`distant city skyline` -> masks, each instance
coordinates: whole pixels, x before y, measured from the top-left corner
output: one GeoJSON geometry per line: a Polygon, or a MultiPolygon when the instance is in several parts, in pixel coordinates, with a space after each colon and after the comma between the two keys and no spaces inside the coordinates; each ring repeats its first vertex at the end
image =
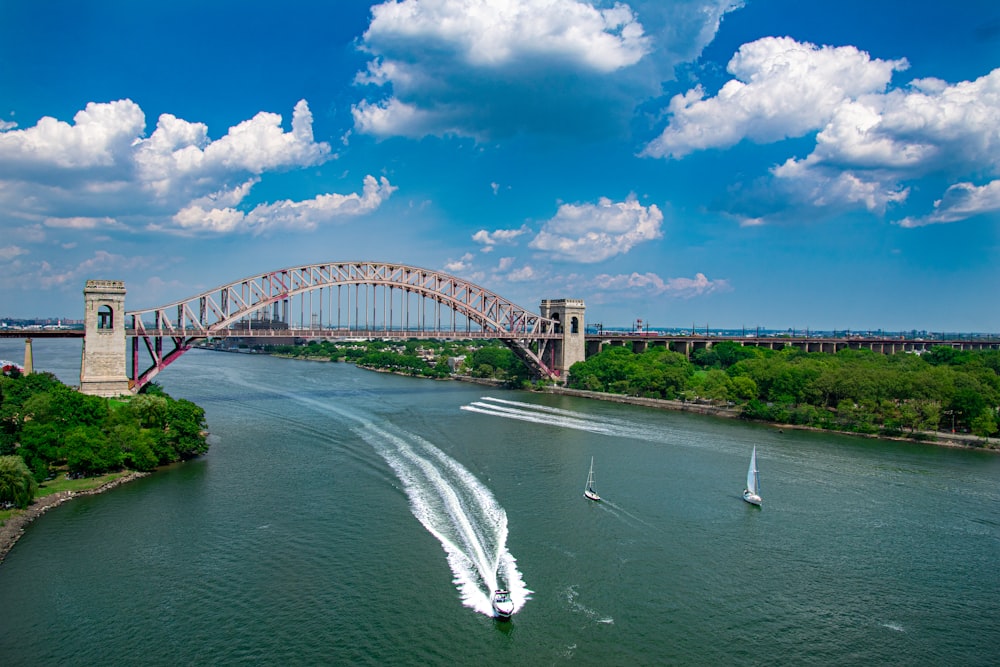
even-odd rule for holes
{"type": "Polygon", "coordinates": [[[391,261],[452,273],[536,312],[541,299],[583,298],[588,322],[626,328],[639,319],[664,328],[708,325],[722,329],[998,332],[1000,316],[992,301],[1000,276],[1000,3],[984,0],[955,3],[761,0],[638,0],[616,3],[575,0],[421,0],[288,3],[180,0],[164,5],[87,0],[68,6],[13,0],[0,31],[0,318],[82,317],[84,282],[96,278],[126,281],[128,309],[163,305],[254,274],[316,262],[391,261]]]}

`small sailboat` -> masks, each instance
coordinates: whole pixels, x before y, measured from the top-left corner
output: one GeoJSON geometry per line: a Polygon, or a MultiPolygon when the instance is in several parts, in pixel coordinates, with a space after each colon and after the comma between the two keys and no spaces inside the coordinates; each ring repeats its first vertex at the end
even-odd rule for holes
{"type": "Polygon", "coordinates": [[[762,502],[760,494],[760,486],[756,455],[756,446],[754,446],[747,474],[747,478],[746,487],[743,492],[743,499],[747,502],[754,505],[760,506],[762,502]]]}
{"type": "Polygon", "coordinates": [[[591,464],[585,488],[584,495],[587,498],[594,501],[601,501],[601,498],[594,489],[594,460],[592,456],[591,464]]]}
{"type": "Polygon", "coordinates": [[[510,596],[509,591],[500,589],[494,591],[491,602],[495,615],[498,619],[510,619],[514,611],[514,604],[510,596]]]}

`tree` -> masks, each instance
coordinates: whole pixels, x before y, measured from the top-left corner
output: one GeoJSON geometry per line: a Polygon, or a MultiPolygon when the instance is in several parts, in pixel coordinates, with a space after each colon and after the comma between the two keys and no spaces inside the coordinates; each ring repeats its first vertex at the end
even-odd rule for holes
{"type": "Polygon", "coordinates": [[[971,423],[988,409],[986,402],[980,393],[971,387],[966,387],[956,391],[948,407],[952,414],[957,429],[971,430],[971,423]]]}
{"type": "Polygon", "coordinates": [[[188,459],[204,453],[209,449],[204,433],[207,427],[204,410],[193,402],[183,399],[176,399],[169,404],[168,425],[166,431],[167,439],[175,452],[182,459],[188,459]]]}
{"type": "Polygon", "coordinates": [[[149,430],[140,428],[134,424],[124,423],[115,426],[108,432],[108,438],[122,453],[122,462],[128,468],[140,471],[149,471],[156,467],[158,460],[153,451],[154,441],[149,430]]]}
{"type": "Polygon", "coordinates": [[[992,410],[987,409],[971,421],[971,429],[974,434],[984,438],[992,435],[997,432],[998,428],[996,418],[992,410]]]}
{"type": "Polygon", "coordinates": [[[19,508],[24,509],[33,499],[38,487],[37,482],[22,458],[16,455],[0,456],[0,503],[10,503],[19,508]]]}
{"type": "Polygon", "coordinates": [[[135,416],[141,427],[161,429],[165,425],[168,410],[167,405],[167,398],[161,394],[141,394],[132,398],[127,407],[128,411],[135,416]]]}
{"type": "Polygon", "coordinates": [[[23,459],[38,481],[44,481],[48,475],[50,464],[65,458],[62,452],[64,431],[59,424],[49,421],[42,421],[33,419],[25,424],[20,434],[20,446],[16,451],[23,459]]]}
{"type": "Polygon", "coordinates": [[[744,400],[749,400],[757,397],[757,388],[756,384],[751,378],[744,376],[732,377],[732,384],[735,396],[739,399],[744,400]]]}
{"type": "Polygon", "coordinates": [[[717,401],[727,401],[733,392],[732,382],[728,375],[723,371],[718,369],[713,369],[706,372],[702,386],[702,395],[706,398],[717,401]]]}
{"type": "Polygon", "coordinates": [[[107,438],[103,432],[95,427],[77,426],[66,433],[64,447],[67,465],[70,472],[85,475],[93,475],[121,468],[122,458],[122,452],[117,443],[107,438]]]}

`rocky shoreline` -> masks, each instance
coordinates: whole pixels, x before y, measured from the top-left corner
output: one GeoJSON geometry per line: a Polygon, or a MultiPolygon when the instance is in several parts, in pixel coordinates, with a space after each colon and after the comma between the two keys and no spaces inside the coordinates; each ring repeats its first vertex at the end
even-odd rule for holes
{"type": "Polygon", "coordinates": [[[5,521],[0,528],[0,564],[6,556],[23,534],[27,525],[49,510],[67,501],[80,496],[96,495],[150,474],[143,472],[131,472],[122,476],[107,482],[96,488],[82,491],[62,491],[37,498],[25,509],[19,511],[5,521]]]}

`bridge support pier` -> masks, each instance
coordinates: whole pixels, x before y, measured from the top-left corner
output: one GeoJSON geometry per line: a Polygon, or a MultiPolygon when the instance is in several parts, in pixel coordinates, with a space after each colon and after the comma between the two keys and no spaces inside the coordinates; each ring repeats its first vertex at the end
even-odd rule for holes
{"type": "Polygon", "coordinates": [[[131,393],[126,371],[125,298],[126,291],[123,281],[99,280],[88,280],[84,289],[85,305],[85,333],[81,365],[80,391],[86,394],[109,397],[131,393]]]}
{"type": "Polygon", "coordinates": [[[558,333],[562,333],[562,339],[553,342],[554,346],[554,368],[559,374],[563,382],[567,378],[570,367],[575,363],[586,359],[586,344],[584,319],[585,305],[583,299],[562,299],[554,300],[546,299],[541,302],[540,309],[542,317],[553,319],[558,322],[558,333]]]}
{"type": "Polygon", "coordinates": [[[25,375],[33,373],[33,363],[32,340],[31,338],[26,338],[25,343],[24,362],[23,366],[25,375]]]}

